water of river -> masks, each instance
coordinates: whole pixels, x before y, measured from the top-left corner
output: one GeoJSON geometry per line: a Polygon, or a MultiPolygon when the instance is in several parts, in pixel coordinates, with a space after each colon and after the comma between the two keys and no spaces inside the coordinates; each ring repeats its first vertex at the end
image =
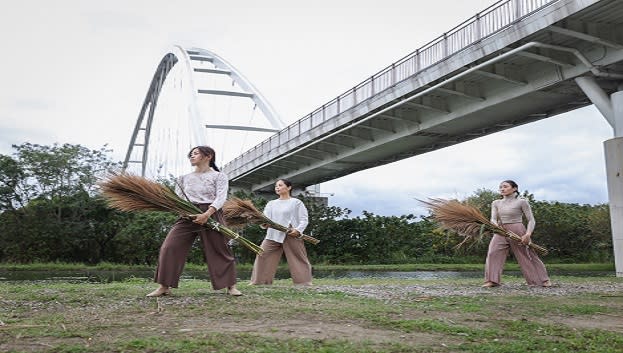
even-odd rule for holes
{"type": "MultiPolygon", "coordinates": [[[[48,281],[71,282],[103,283],[121,281],[131,278],[138,278],[153,279],[153,271],[148,271],[0,271],[0,283],[4,283],[16,281],[48,281]]],[[[314,270],[314,278],[368,278],[413,279],[423,280],[444,279],[483,278],[483,271],[355,271],[341,270],[319,271],[314,270]]],[[[207,271],[185,271],[182,278],[191,279],[209,279],[207,271]]],[[[612,274],[601,272],[581,272],[579,273],[557,273],[557,275],[590,276],[607,276],[612,274]]],[[[280,269],[276,275],[276,279],[286,279],[291,277],[287,269],[280,269]]],[[[238,279],[247,281],[250,277],[250,270],[238,270],[238,279]]],[[[519,271],[504,271],[505,276],[520,276],[519,271]]]]}
{"type": "MultiPolygon", "coordinates": [[[[121,281],[131,278],[144,278],[149,279],[153,278],[153,271],[0,271],[0,282],[23,281],[53,281],[76,282],[108,282],[121,281]]],[[[314,278],[389,278],[412,279],[441,279],[464,278],[478,278],[482,277],[482,271],[470,271],[464,272],[450,271],[362,271],[333,270],[329,271],[313,271],[314,278]]],[[[209,279],[207,271],[185,271],[182,278],[209,279]]],[[[247,281],[250,277],[250,271],[246,270],[238,270],[238,279],[247,281]]],[[[277,272],[276,279],[281,279],[290,278],[289,270],[285,269],[277,272]]],[[[512,271],[507,274],[512,275],[512,271]]]]}

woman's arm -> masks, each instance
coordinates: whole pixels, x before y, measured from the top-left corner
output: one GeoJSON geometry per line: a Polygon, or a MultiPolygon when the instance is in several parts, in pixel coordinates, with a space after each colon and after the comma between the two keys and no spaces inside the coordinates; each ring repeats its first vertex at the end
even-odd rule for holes
{"type": "Polygon", "coordinates": [[[215,199],[210,206],[213,207],[215,211],[223,207],[227,197],[228,193],[228,178],[226,174],[220,171],[215,181],[215,186],[216,192],[215,199]]]}
{"type": "Polygon", "coordinates": [[[498,225],[498,213],[497,208],[496,201],[493,201],[491,205],[491,214],[490,221],[495,224],[498,225]]]}
{"type": "MultiPolygon", "coordinates": [[[[265,206],[263,212],[264,215],[268,218],[272,220],[272,201],[269,201],[265,206]]],[[[267,224],[261,224],[260,227],[264,229],[270,228],[269,227],[269,225],[267,224]]]]}
{"type": "Polygon", "coordinates": [[[308,224],[308,213],[306,208],[302,201],[295,199],[294,204],[294,210],[293,208],[291,223],[294,223],[286,234],[293,237],[301,237],[303,232],[308,224]]]}
{"type": "Polygon", "coordinates": [[[536,224],[535,219],[532,212],[531,207],[528,201],[526,200],[521,200],[521,207],[527,221],[526,231],[526,235],[531,236],[534,230],[536,224]]]}
{"type": "Polygon", "coordinates": [[[295,214],[296,220],[298,224],[296,228],[300,233],[303,233],[309,223],[308,212],[306,207],[302,201],[298,200],[295,207],[295,214]]]}

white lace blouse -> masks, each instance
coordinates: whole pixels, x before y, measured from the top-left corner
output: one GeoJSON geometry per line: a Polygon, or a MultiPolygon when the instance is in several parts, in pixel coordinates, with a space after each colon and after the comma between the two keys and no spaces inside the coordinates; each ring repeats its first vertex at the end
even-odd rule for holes
{"type": "Polygon", "coordinates": [[[192,203],[209,203],[218,210],[223,206],[228,194],[228,178],[225,173],[210,169],[209,171],[200,173],[194,172],[178,177],[176,187],[176,193],[184,199],[188,198],[192,203]]]}

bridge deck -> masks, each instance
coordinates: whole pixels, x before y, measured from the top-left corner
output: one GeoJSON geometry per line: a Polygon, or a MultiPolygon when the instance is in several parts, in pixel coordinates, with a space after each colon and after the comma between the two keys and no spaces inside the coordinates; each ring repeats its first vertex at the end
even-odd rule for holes
{"type": "Polygon", "coordinates": [[[609,72],[623,72],[623,2],[614,0],[541,0],[509,0],[500,2],[410,55],[397,62],[274,135],[225,166],[232,186],[256,191],[271,190],[274,180],[284,177],[302,186],[313,185],[361,170],[392,162],[592,104],[572,79],[584,75],[598,75],[598,83],[608,94],[618,88],[608,76],[609,72]],[[541,7],[529,8],[530,3],[541,7]]]}

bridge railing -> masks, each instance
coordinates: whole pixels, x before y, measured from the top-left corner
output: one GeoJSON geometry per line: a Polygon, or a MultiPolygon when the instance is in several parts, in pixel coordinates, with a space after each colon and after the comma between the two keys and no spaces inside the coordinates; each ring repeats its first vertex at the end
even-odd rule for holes
{"type": "Polygon", "coordinates": [[[311,133],[314,128],[324,124],[328,120],[372,97],[419,73],[423,70],[462,51],[471,45],[502,30],[536,11],[561,0],[500,0],[491,6],[370,77],[277,133],[253,148],[245,152],[227,165],[228,172],[231,173],[254,161],[275,151],[277,156],[292,150],[301,145],[312,140],[315,136],[311,133]]]}

